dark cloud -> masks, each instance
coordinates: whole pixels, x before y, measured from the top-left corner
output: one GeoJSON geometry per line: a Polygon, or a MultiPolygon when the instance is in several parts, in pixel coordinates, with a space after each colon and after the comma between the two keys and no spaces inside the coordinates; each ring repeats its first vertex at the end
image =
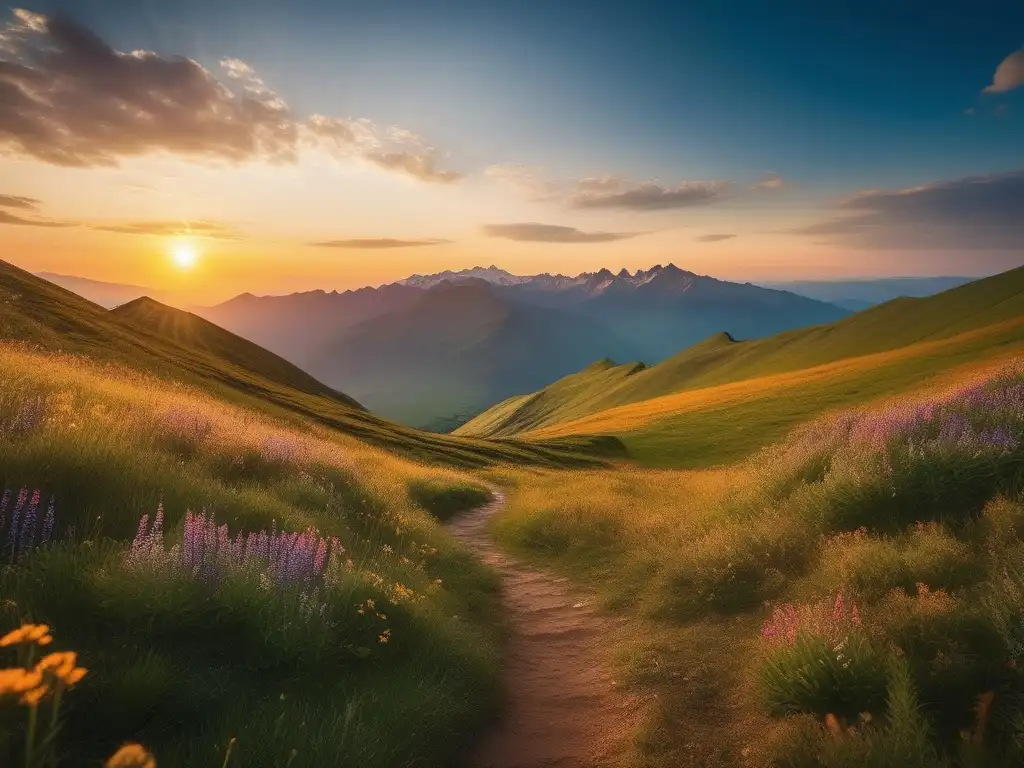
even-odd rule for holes
{"type": "Polygon", "coordinates": [[[528,222],[524,223],[496,224],[485,225],[482,230],[486,236],[524,242],[573,243],[595,243],[616,241],[634,237],[644,233],[636,232],[585,232],[572,227],[528,222]]]}
{"type": "Polygon", "coordinates": [[[385,249],[440,245],[451,241],[440,239],[405,239],[383,238],[357,238],[315,242],[310,244],[319,247],[354,249],[385,249]]]}
{"type": "Polygon", "coordinates": [[[983,89],[983,93],[1001,93],[1013,90],[1024,85],[1024,49],[1020,49],[1007,56],[998,66],[994,74],[992,83],[983,89]]]}
{"type": "Polygon", "coordinates": [[[0,149],[65,167],[116,166],[121,158],[160,151],[237,162],[255,160],[294,163],[302,146],[323,146],[337,155],[362,158],[382,168],[430,182],[450,183],[462,177],[459,173],[437,169],[439,153],[411,131],[395,127],[383,132],[367,120],[315,115],[308,120],[299,120],[281,97],[269,88],[247,63],[232,58],[221,62],[222,80],[195,61],[179,56],[164,57],[148,51],[119,52],[86,28],[64,15],[46,16],[15,9],[14,20],[0,30],[0,134],[0,149]]]}
{"type": "Polygon", "coordinates": [[[632,182],[617,176],[583,179],[577,183],[575,192],[568,198],[570,206],[581,209],[610,209],[614,208],[641,211],[666,210],[684,208],[718,202],[724,199],[729,184],[721,181],[695,181],[685,182],[673,187],[666,187],[654,181],[632,182]]]}
{"type": "Polygon", "coordinates": [[[88,226],[93,229],[121,234],[159,236],[188,236],[204,238],[231,240],[241,239],[239,233],[231,226],[223,223],[211,221],[197,221],[189,222],[158,220],[136,221],[112,224],[106,224],[94,223],[88,226]]]}
{"type": "Polygon", "coordinates": [[[708,243],[713,242],[717,242],[733,238],[734,238],[738,235],[732,234],[708,234],[697,237],[695,241],[708,243]]]}
{"type": "Polygon", "coordinates": [[[38,199],[20,196],[4,195],[0,194],[0,208],[37,209],[41,202],[38,199]]]}
{"type": "Polygon", "coordinates": [[[862,192],[845,200],[839,207],[846,215],[817,223],[795,230],[798,234],[834,236],[841,243],[867,248],[928,249],[946,250],[969,249],[1013,250],[1024,247],[1024,170],[1001,174],[967,178],[894,191],[876,190],[862,192]]]}

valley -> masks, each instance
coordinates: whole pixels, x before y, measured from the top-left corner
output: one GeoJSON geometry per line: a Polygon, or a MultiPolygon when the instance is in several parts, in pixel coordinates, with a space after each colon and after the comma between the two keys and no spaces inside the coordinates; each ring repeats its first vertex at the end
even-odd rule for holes
{"type": "Polygon", "coordinates": [[[0,10],[0,768],[1019,768],[1024,765],[1024,166],[1024,4],[744,2],[222,0],[42,0],[0,10]]]}
{"type": "MultiPolygon", "coordinates": [[[[1024,357],[1020,269],[922,299],[901,299],[828,323],[743,342],[721,332],[653,366],[601,360],[532,394],[513,396],[448,435],[425,433],[387,421],[278,356],[196,315],[142,297],[108,311],[9,265],[1,265],[4,384],[0,399],[6,511],[21,485],[55,501],[54,543],[5,516],[12,560],[1,572],[9,615],[39,620],[92,665],[81,692],[70,690],[61,749],[100,757],[125,738],[139,739],[170,765],[195,763],[200,747],[267,767],[286,761],[386,767],[413,760],[476,766],[600,766],[779,765],[783,754],[870,761],[877,748],[924,756],[921,766],[939,767],[951,729],[972,727],[973,699],[1017,684],[1012,672],[980,672],[984,657],[1013,660],[1014,575],[999,576],[1019,547],[1020,360],[1024,357]],[[250,542],[303,532],[311,539],[310,575],[263,592],[255,584],[280,578],[246,554],[250,542]],[[853,703],[828,703],[846,682],[791,682],[835,632],[852,645],[853,703]],[[877,727],[869,740],[833,741],[827,723],[851,706],[870,712],[927,701],[917,719],[877,727]],[[941,656],[917,646],[901,616],[923,622],[936,649],[960,642],[956,621],[973,621],[986,645],[960,647],[958,688],[934,675],[941,656]],[[209,526],[209,575],[198,580],[177,561],[196,526],[209,526]],[[214,673],[249,703],[241,716],[200,692],[199,680],[214,673]],[[145,636],[136,653],[112,655],[109,637],[145,636]],[[341,699],[310,687],[322,667],[330,668],[341,699]],[[428,702],[434,713],[402,738],[395,729],[428,702]],[[825,626],[815,617],[825,600],[845,601],[825,626]],[[298,612],[281,635],[262,617],[298,612]],[[226,637],[245,652],[234,662],[216,650],[226,637]],[[881,661],[887,643],[901,649],[909,664],[881,661]],[[261,734],[275,716],[275,748],[266,751],[261,734]],[[251,680],[243,672],[256,658],[271,666],[251,680]],[[188,637],[190,673],[172,638],[188,637]],[[173,729],[160,728],[158,712],[176,719],[173,729]],[[302,735],[312,717],[321,736],[302,735]]],[[[432,286],[433,318],[471,306],[478,317],[495,305],[491,285],[474,278],[432,286]]],[[[447,331],[477,333],[481,323],[452,321],[447,331]]],[[[985,747],[1016,758],[1000,737],[985,747]]],[[[1001,709],[993,727],[1010,728],[1001,709]]]]}

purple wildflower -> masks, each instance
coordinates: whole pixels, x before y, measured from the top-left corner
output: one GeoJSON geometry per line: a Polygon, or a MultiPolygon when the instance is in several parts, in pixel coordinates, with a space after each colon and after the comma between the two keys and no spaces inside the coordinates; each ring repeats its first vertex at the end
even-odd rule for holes
{"type": "Polygon", "coordinates": [[[28,499],[28,490],[24,486],[20,491],[16,502],[12,512],[12,517],[8,534],[8,547],[10,551],[12,562],[17,553],[18,535],[18,528],[22,511],[28,499]]]}
{"type": "Polygon", "coordinates": [[[55,523],[55,496],[51,495],[47,509],[46,515],[44,520],[42,536],[42,543],[47,544],[51,539],[55,523]]]}
{"type": "Polygon", "coordinates": [[[40,491],[37,488],[32,494],[30,502],[19,532],[18,555],[21,556],[34,546],[34,542],[37,524],[37,512],[41,497],[40,491]]]}

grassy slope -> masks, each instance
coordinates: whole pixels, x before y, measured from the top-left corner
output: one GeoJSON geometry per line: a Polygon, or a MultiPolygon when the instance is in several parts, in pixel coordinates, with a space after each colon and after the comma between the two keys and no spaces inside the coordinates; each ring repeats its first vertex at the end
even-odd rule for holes
{"type": "Polygon", "coordinates": [[[278,357],[188,313],[143,298],[111,313],[58,286],[0,261],[0,338],[26,342],[43,349],[83,355],[98,361],[119,364],[198,387],[228,400],[281,415],[311,419],[385,448],[417,458],[464,466],[479,466],[502,460],[555,466],[593,463],[592,449],[616,451],[615,442],[572,439],[533,444],[512,441],[492,442],[444,437],[403,427],[372,416],[347,396],[330,389],[278,357]]]}
{"type": "MultiPolygon", "coordinates": [[[[636,739],[638,764],[652,768],[723,766],[922,768],[1020,765],[1024,757],[1006,737],[1023,678],[1017,676],[1019,644],[1001,623],[999,611],[1021,616],[1022,442],[1007,452],[979,450],[947,436],[945,450],[923,450],[920,436],[890,441],[885,448],[843,437],[844,431],[815,430],[787,441],[750,460],[728,468],[705,470],[641,469],[633,465],[593,472],[495,471],[489,479],[508,488],[509,504],[492,525],[496,538],[518,554],[561,571],[596,593],[608,610],[626,619],[623,637],[610,638],[622,666],[618,678],[645,697],[650,709],[636,739]],[[823,603],[834,621],[836,592],[856,601],[868,633],[909,663],[919,700],[906,711],[922,713],[902,732],[873,704],[876,726],[897,731],[858,729],[866,739],[838,739],[822,727],[823,716],[854,686],[828,670],[853,645],[830,642],[801,657],[760,638],[761,625],[778,605],[823,603]],[[983,692],[995,689],[1002,709],[991,717],[984,745],[957,744],[958,732],[976,728],[975,704],[983,692]],[[772,693],[795,697],[796,711],[815,713],[804,721],[769,717],[766,679],[772,693]],[[928,753],[937,741],[963,760],[944,762],[928,753]],[[766,661],[790,662],[773,677],[765,676],[766,661]],[[806,691],[821,691],[833,697],[810,703],[806,691]]],[[[1000,406],[982,403],[965,412],[975,425],[995,423],[1019,436],[1019,389],[1000,406]]],[[[854,660],[857,669],[868,655],[861,648],[854,660]]]]}
{"type": "Polygon", "coordinates": [[[638,371],[632,366],[596,366],[560,381],[540,392],[506,401],[463,427],[456,434],[499,435],[524,434],[539,437],[608,433],[620,435],[635,458],[656,465],[706,466],[734,460],[785,434],[787,430],[829,408],[854,405],[874,398],[905,392],[927,378],[949,375],[950,369],[1019,354],[1024,343],[1024,268],[924,299],[900,299],[835,323],[748,342],[733,342],[723,333],[650,369],[638,371]]]}
{"type": "MultiPolygon", "coordinates": [[[[204,392],[115,365],[0,343],[0,485],[42,489],[44,502],[53,493],[61,544],[11,561],[8,515],[0,524],[0,635],[24,620],[45,622],[55,630],[54,648],[76,650],[90,673],[66,698],[58,747],[67,765],[98,765],[124,740],[142,741],[156,753],[160,766],[221,766],[228,739],[236,739],[234,763],[256,767],[450,765],[496,706],[497,603],[495,578],[441,530],[413,494],[424,486],[460,499],[469,492],[463,474],[413,463],[313,422],[276,418],[204,392]],[[134,569],[124,558],[141,513],[151,514],[163,503],[169,542],[180,541],[185,510],[208,510],[235,535],[267,528],[299,532],[312,525],[345,546],[322,584],[270,589],[250,575],[199,581],[184,570],[154,565],[134,569]],[[321,618],[303,614],[303,594],[324,610],[321,618]],[[27,408],[41,417],[10,427],[27,408]],[[367,599],[375,601],[377,611],[356,610],[367,599]],[[65,540],[68,525],[78,532],[65,540]]],[[[0,710],[0,765],[21,765],[18,748],[24,741],[23,712],[6,706],[0,710]]],[[[0,667],[12,658],[5,648],[0,667]]]]}

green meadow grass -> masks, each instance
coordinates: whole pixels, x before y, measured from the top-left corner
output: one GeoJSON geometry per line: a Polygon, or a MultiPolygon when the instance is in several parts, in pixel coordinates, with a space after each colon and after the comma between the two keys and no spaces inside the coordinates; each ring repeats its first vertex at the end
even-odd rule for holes
{"type": "MultiPolygon", "coordinates": [[[[143,742],[164,766],[221,766],[231,738],[233,766],[454,766],[477,732],[496,713],[499,624],[496,577],[442,531],[433,515],[477,503],[487,495],[455,472],[412,463],[313,423],[303,428],[155,378],[69,358],[8,348],[0,350],[5,375],[0,390],[0,482],[11,488],[37,488],[56,497],[58,544],[14,559],[0,536],[0,634],[27,620],[49,624],[57,648],[75,650],[89,675],[65,696],[61,729],[53,755],[68,765],[98,764],[126,740],[143,742]],[[168,545],[180,538],[185,510],[208,510],[234,534],[270,528],[300,532],[313,525],[325,536],[337,536],[346,551],[333,557],[322,585],[274,588],[246,572],[207,582],[179,569],[130,568],[125,555],[142,514],[153,515],[161,501],[167,513],[168,545]],[[42,402],[38,422],[10,429],[27,406],[42,402]],[[311,616],[303,613],[304,599],[323,609],[311,616]]],[[[19,764],[25,710],[4,702],[0,712],[0,764],[19,764]]]]}
{"type": "Polygon", "coordinates": [[[654,466],[694,467],[730,463],[769,443],[783,438],[793,426],[830,408],[849,407],[870,398],[898,394],[919,386],[923,378],[938,376],[950,367],[984,360],[1020,349],[1024,341],[1024,267],[923,299],[898,299],[830,324],[792,331],[759,340],[735,341],[724,332],[649,368],[637,363],[616,366],[605,360],[533,394],[519,396],[500,403],[456,430],[455,435],[483,437],[549,436],[612,434],[623,440],[632,458],[654,466]],[[765,379],[886,353],[896,353],[869,365],[818,381],[788,383],[780,377],[777,390],[765,379]],[[764,390],[750,390],[743,401],[701,402],[698,410],[687,407],[686,392],[695,398],[714,387],[765,380],[764,390]],[[679,393],[680,415],[670,407],[647,411],[644,403],[679,393]],[[606,419],[587,417],[607,413],[606,419]]]}
{"type": "Polygon", "coordinates": [[[957,395],[934,422],[915,422],[911,405],[903,405],[816,423],[732,468],[708,470],[621,469],[554,473],[534,470],[493,470],[486,477],[508,489],[509,505],[491,525],[500,542],[521,556],[563,572],[598,593],[606,609],[628,619],[627,639],[616,649],[623,678],[652,705],[637,738],[639,764],[652,767],[709,765],[738,766],[1012,766],[1024,759],[1024,522],[1024,424],[1020,403],[1024,377],[1012,368],[971,395],[957,395]],[[975,426],[961,438],[960,418],[975,426]]]}
{"type": "Polygon", "coordinates": [[[0,260],[0,339],[20,342],[41,350],[83,356],[90,360],[153,375],[210,393],[222,400],[283,419],[299,427],[315,422],[418,461],[476,468],[506,461],[544,466],[596,466],[623,450],[614,439],[581,437],[527,442],[519,440],[488,441],[444,436],[411,429],[373,416],[350,398],[323,385],[293,365],[267,351],[196,316],[144,298],[110,311],[0,260]]]}

